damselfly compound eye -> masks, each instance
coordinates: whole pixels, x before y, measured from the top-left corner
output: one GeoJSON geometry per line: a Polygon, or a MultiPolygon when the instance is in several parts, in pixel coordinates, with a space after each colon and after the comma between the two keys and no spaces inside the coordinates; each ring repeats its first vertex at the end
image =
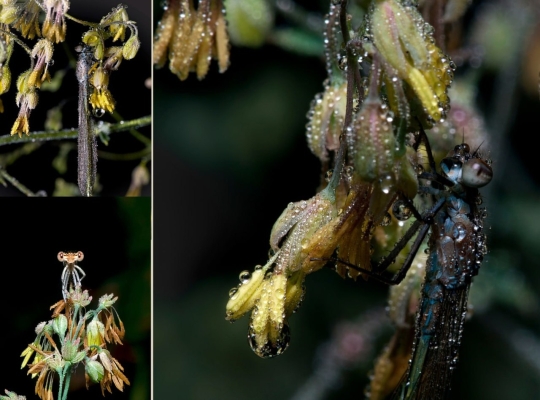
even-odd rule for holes
{"type": "Polygon", "coordinates": [[[493,174],[492,169],[487,163],[480,159],[474,158],[476,159],[470,159],[464,163],[462,173],[462,182],[465,186],[473,188],[478,188],[482,187],[486,185],[491,181],[493,174]]]}
{"type": "Polygon", "coordinates": [[[58,260],[61,262],[65,261],[64,260],[64,254],[63,252],[59,252],[57,256],[58,260]]]}
{"type": "Polygon", "coordinates": [[[83,253],[79,251],[77,254],[77,257],[78,261],[82,261],[84,257],[84,254],[83,253]]]}

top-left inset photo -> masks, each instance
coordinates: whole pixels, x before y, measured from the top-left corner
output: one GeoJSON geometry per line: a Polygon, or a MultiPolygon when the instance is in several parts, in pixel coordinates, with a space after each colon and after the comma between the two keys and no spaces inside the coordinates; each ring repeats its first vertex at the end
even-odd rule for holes
{"type": "Polygon", "coordinates": [[[26,1],[6,0],[0,8],[0,196],[151,196],[151,95],[151,2],[139,0],[77,2],[66,0],[32,0],[26,1]]]}

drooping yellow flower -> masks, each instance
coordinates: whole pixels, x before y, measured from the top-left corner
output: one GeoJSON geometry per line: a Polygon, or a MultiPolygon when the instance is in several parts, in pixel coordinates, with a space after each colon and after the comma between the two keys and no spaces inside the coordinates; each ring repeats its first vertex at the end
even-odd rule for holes
{"type": "MultiPolygon", "coordinates": [[[[450,60],[434,43],[427,26],[414,6],[405,6],[396,0],[384,0],[376,3],[373,12],[371,22],[374,44],[384,61],[396,74],[410,86],[428,116],[434,121],[439,121],[449,107],[449,99],[446,93],[453,79],[453,73],[450,60]]],[[[390,80],[388,87],[391,92],[395,91],[390,80]]]]}
{"type": "Polygon", "coordinates": [[[65,15],[69,8],[70,4],[68,0],[44,0],[43,5],[46,10],[46,16],[42,28],[43,32],[43,36],[52,42],[57,43],[63,42],[65,40],[66,30],[65,15]]]}

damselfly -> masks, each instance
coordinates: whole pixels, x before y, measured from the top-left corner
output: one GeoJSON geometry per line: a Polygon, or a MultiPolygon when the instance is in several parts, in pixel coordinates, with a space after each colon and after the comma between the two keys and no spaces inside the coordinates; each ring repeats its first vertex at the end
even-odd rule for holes
{"type": "Polygon", "coordinates": [[[69,292],[69,289],[74,288],[81,287],[81,282],[85,275],[84,271],[75,263],[84,259],[84,255],[80,250],[79,252],[73,253],[59,252],[57,256],[59,261],[64,263],[64,268],[61,276],[62,286],[62,292],[64,300],[66,300],[69,292]]]}
{"type": "Polygon", "coordinates": [[[92,118],[90,114],[89,105],[89,74],[93,61],[93,53],[89,46],[83,46],[80,51],[76,69],[76,73],[79,84],[78,115],[78,184],[80,192],[84,196],[91,196],[96,178],[97,150],[97,146],[92,118]]]}
{"type": "Polygon", "coordinates": [[[492,167],[476,151],[472,152],[466,143],[459,144],[441,163],[441,172],[437,172],[427,137],[421,130],[420,138],[415,146],[417,150],[420,142],[424,141],[431,171],[419,174],[420,192],[428,195],[432,204],[431,208],[422,214],[417,211],[409,199],[403,200],[417,219],[387,257],[370,271],[339,261],[349,267],[391,284],[397,284],[402,281],[429,230],[431,234],[428,242],[429,250],[426,272],[416,319],[416,330],[411,360],[407,371],[393,395],[393,399],[418,399],[429,400],[444,399],[448,394],[452,373],[456,365],[467,308],[468,291],[473,277],[477,274],[486,251],[485,236],[482,232],[484,213],[478,209],[481,199],[478,189],[492,181],[492,167]],[[410,251],[399,271],[388,279],[381,274],[393,261],[399,253],[418,231],[410,251]]]}

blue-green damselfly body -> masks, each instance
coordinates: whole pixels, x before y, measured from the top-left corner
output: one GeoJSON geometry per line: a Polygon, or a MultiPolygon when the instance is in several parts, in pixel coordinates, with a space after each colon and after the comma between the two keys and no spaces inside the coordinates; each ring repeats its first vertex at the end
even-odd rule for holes
{"type": "Polygon", "coordinates": [[[475,151],[471,153],[469,146],[462,142],[441,163],[441,173],[435,172],[434,163],[427,144],[432,172],[420,174],[420,180],[427,182],[420,190],[433,196],[434,205],[428,219],[423,220],[430,226],[431,234],[428,242],[429,250],[426,272],[416,319],[416,333],[411,360],[405,379],[394,395],[398,399],[414,399],[433,400],[446,398],[450,389],[451,377],[457,363],[464,323],[468,312],[467,306],[468,294],[472,279],[478,272],[486,251],[486,240],[483,230],[483,219],[486,213],[477,207],[482,201],[478,189],[489,183],[492,178],[492,166],[475,151]]]}
{"type": "Polygon", "coordinates": [[[76,74],[79,85],[78,114],[78,183],[79,189],[82,195],[87,197],[92,196],[93,188],[95,183],[97,166],[97,144],[93,125],[93,121],[90,113],[89,98],[89,73],[94,60],[91,48],[84,45],[79,53],[76,69],[76,74]]]}
{"type": "Polygon", "coordinates": [[[465,143],[458,145],[441,163],[441,172],[437,172],[426,134],[421,130],[420,138],[415,145],[415,150],[424,141],[431,171],[419,174],[420,191],[431,198],[431,208],[420,215],[409,199],[399,199],[405,202],[417,219],[388,255],[380,263],[369,270],[338,260],[338,262],[389,284],[398,284],[403,280],[428,232],[432,231],[428,243],[428,258],[420,302],[416,315],[416,329],[410,363],[399,385],[390,396],[393,400],[430,400],[445,399],[450,389],[452,373],[456,366],[467,309],[468,292],[473,278],[478,272],[486,251],[483,223],[485,212],[477,208],[482,201],[478,189],[492,181],[492,169],[490,164],[475,151],[471,153],[469,146],[465,143]],[[382,274],[395,259],[400,252],[416,234],[411,249],[399,271],[388,279],[382,274]]]}

